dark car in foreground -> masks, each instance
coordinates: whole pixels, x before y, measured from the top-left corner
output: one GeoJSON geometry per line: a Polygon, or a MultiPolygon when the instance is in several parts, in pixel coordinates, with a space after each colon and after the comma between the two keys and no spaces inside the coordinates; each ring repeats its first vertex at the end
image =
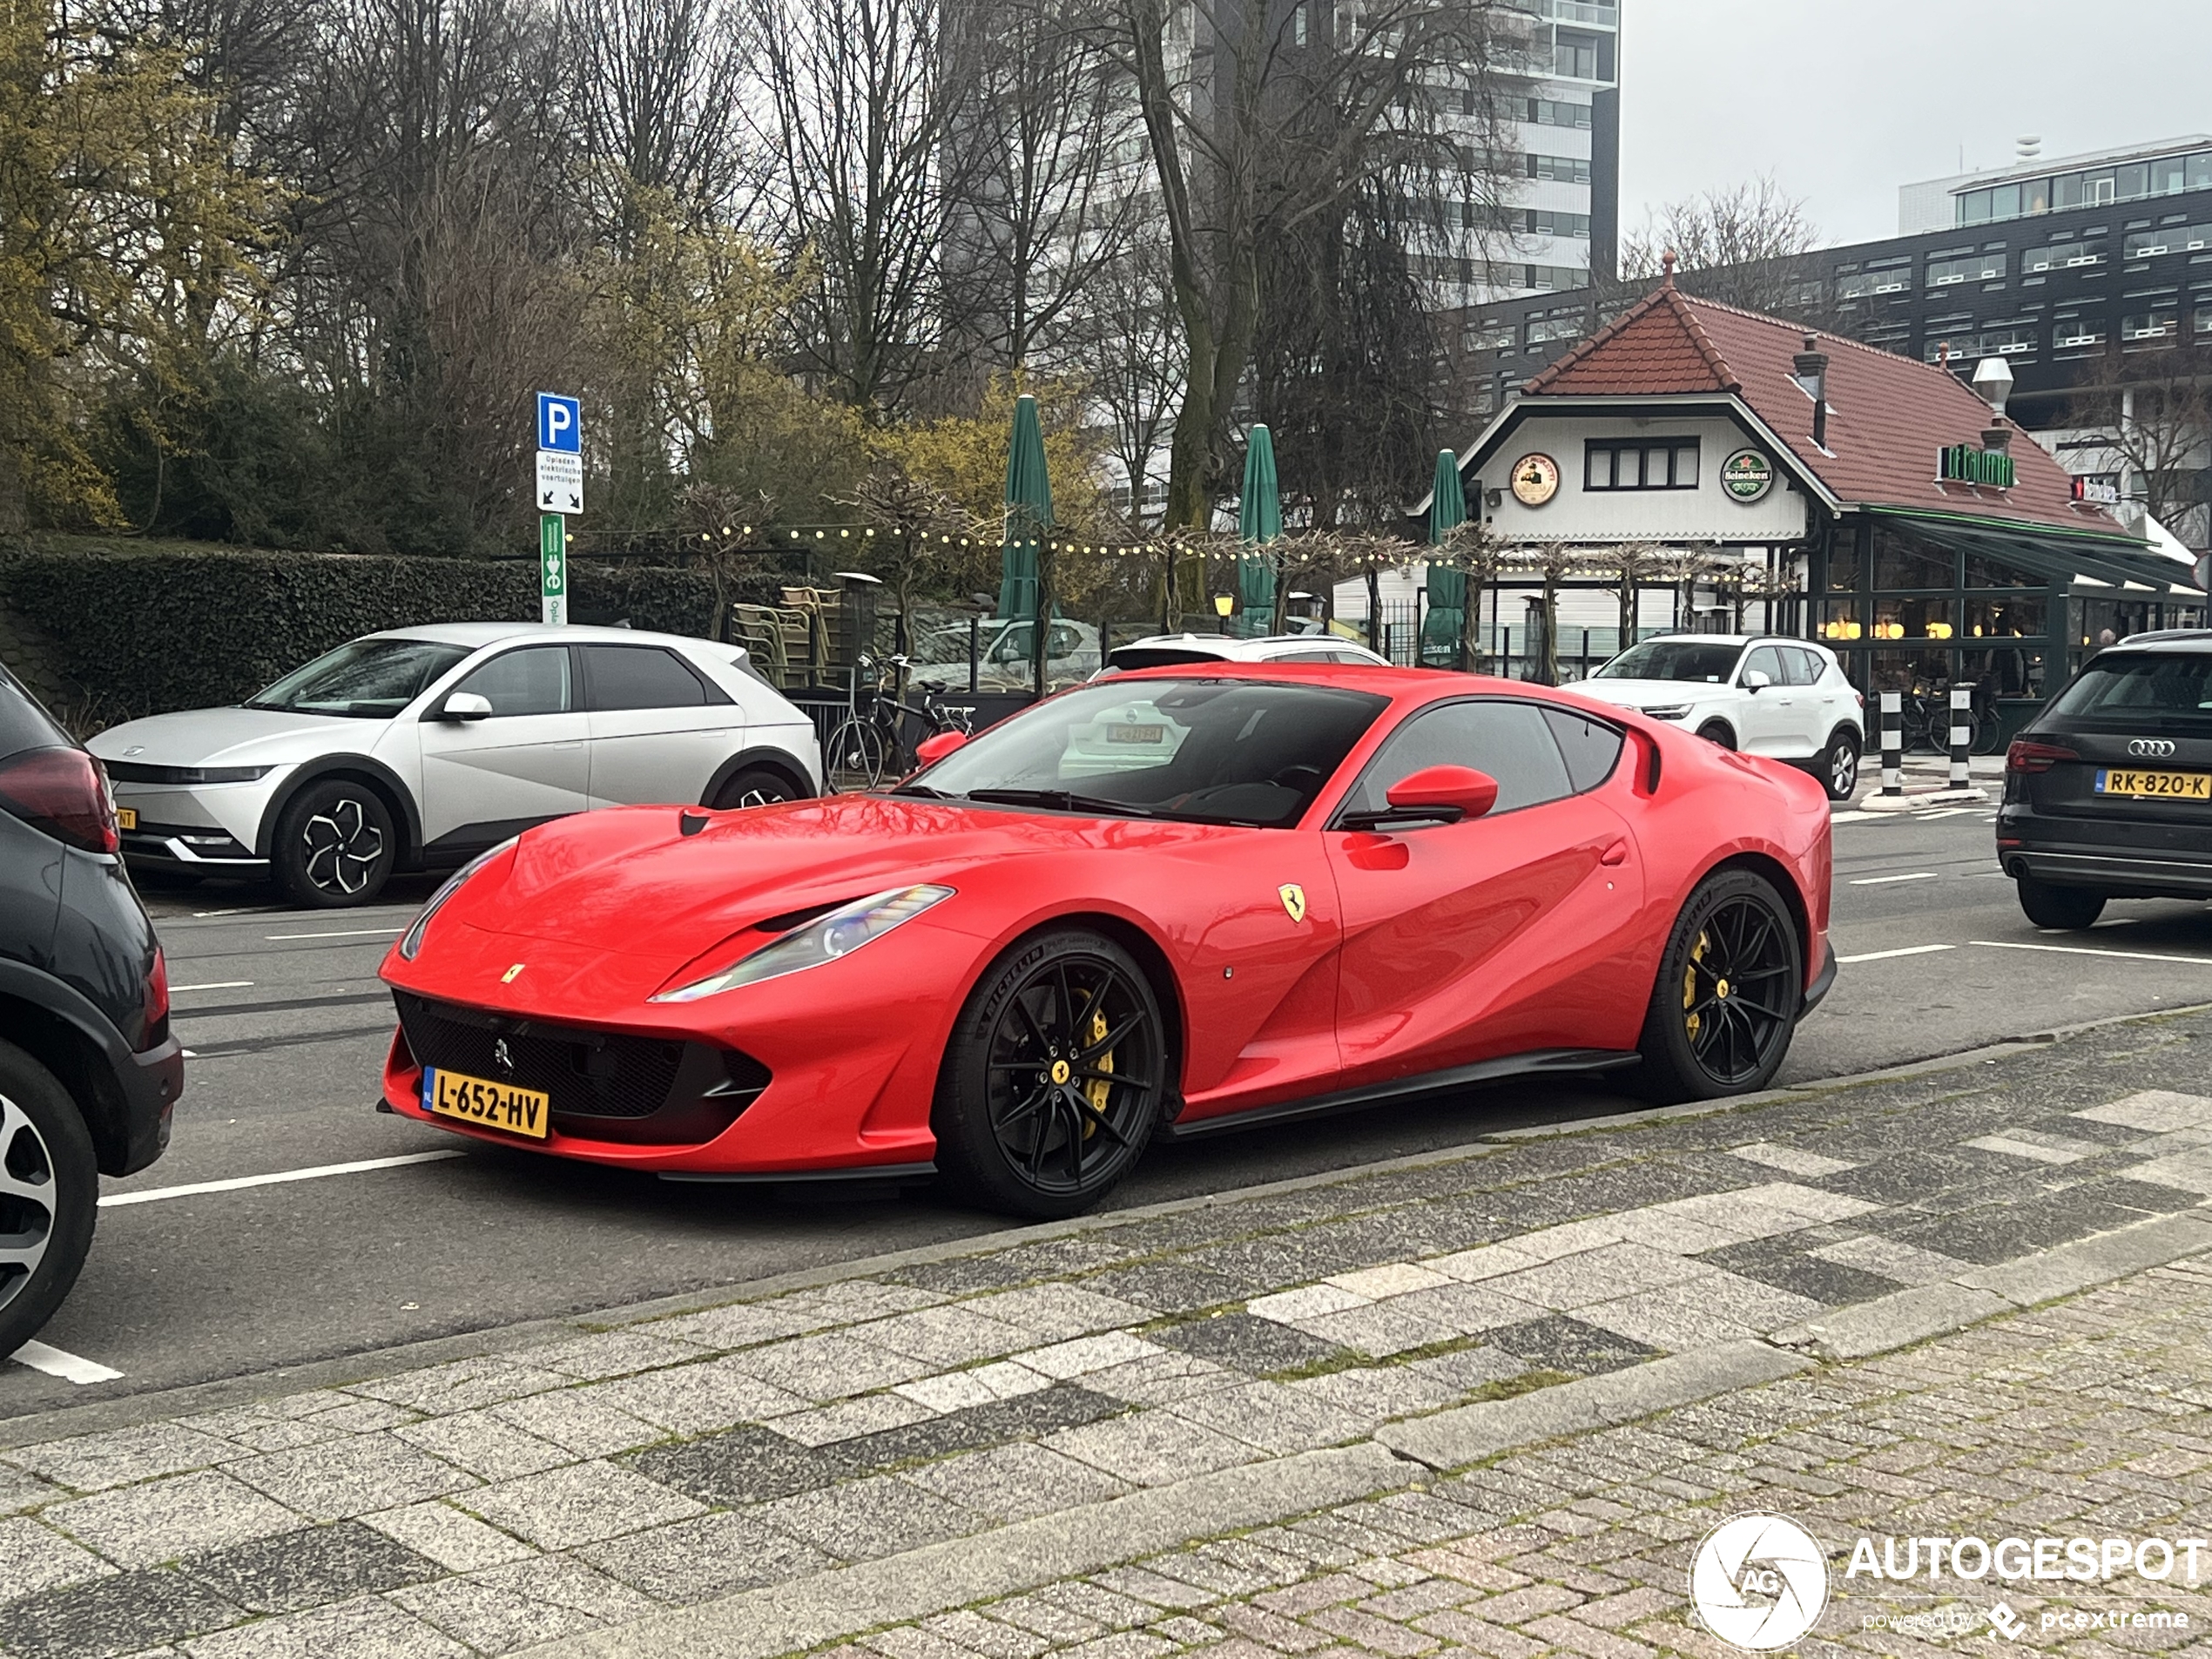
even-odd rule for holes
{"type": "Polygon", "coordinates": [[[0,667],[0,1358],[12,1353],[44,1324],[74,1284],[93,1239],[99,1174],[127,1175],[151,1164],[165,1150],[183,1079],[182,1049],[170,1030],[165,964],[152,927],[121,865],[114,809],[98,764],[48,716],[17,680],[0,667]]]}
{"type": "Polygon", "coordinates": [[[1996,822],[1996,847],[2002,869],[2014,879],[2024,914],[2040,927],[2080,929],[2094,924],[2110,898],[2212,898],[2212,630],[2146,633],[2102,651],[2019,733],[2007,752],[2003,800],[1996,822]]]}

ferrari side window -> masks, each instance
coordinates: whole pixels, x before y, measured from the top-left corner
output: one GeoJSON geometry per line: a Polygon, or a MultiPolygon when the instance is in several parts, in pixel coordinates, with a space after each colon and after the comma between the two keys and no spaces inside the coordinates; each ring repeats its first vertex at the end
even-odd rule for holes
{"type": "Polygon", "coordinates": [[[1390,739],[1344,804],[1350,810],[1379,810],[1386,805],[1388,788],[1411,773],[1439,764],[1473,767],[1497,779],[1499,793],[1494,813],[1539,804],[1577,792],[1561,750],[1541,710],[1533,704],[1501,700],[1449,703],[1415,715],[1390,739]]]}
{"type": "Polygon", "coordinates": [[[1563,755],[1575,792],[1580,793],[1600,785],[1611,774],[1624,745],[1624,736],[1615,728],[1568,710],[1547,708],[1542,712],[1563,755]]]}

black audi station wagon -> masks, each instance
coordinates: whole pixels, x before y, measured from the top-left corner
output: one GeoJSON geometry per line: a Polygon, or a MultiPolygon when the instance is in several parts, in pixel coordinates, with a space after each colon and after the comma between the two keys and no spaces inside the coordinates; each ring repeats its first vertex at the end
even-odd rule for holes
{"type": "Polygon", "coordinates": [[[2212,629],[2143,633],[2101,651],[2023,729],[2009,747],[1995,842],[2001,867],[2015,880],[2023,912],[2040,927],[2080,929],[2094,924],[2109,898],[2212,898],[2212,629]]]}

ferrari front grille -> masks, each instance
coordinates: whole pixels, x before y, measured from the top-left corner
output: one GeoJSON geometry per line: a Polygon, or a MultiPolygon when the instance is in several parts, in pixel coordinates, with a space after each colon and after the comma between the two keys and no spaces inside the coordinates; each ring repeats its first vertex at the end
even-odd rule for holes
{"type": "Polygon", "coordinates": [[[699,1042],[654,1038],[568,1026],[429,1001],[408,992],[394,992],[408,1047],[420,1064],[543,1091],[556,1116],[646,1119],[671,1104],[672,1094],[711,1096],[720,1107],[743,1109],[770,1082],[768,1069],[747,1055],[699,1042]],[[679,1090],[679,1077],[692,1085],[679,1090]]]}

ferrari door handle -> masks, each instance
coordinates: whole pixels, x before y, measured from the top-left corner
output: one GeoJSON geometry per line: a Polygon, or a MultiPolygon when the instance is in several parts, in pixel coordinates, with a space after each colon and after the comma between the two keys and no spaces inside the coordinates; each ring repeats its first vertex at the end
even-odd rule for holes
{"type": "Polygon", "coordinates": [[[1625,839],[1615,842],[1607,847],[1601,856],[1601,864],[1607,867],[1617,867],[1626,862],[1630,847],[1625,839]]]}

